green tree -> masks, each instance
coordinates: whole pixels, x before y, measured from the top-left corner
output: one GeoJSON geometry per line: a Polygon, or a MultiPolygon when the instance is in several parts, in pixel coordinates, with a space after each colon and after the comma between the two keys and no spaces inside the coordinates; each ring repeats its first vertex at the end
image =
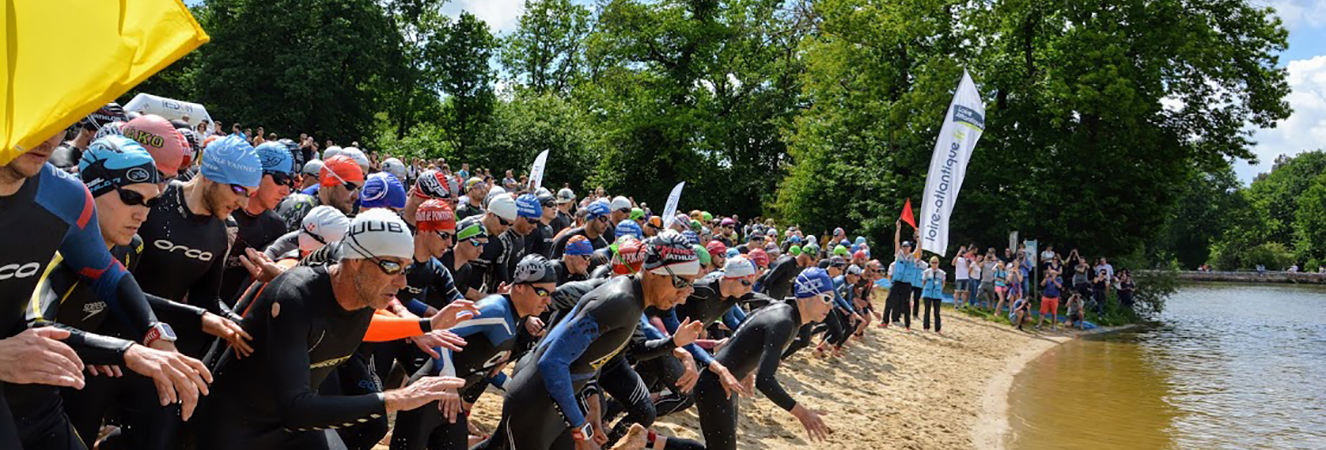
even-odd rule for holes
{"type": "Polygon", "coordinates": [[[1149,249],[1151,263],[1163,263],[1175,258],[1182,269],[1191,270],[1210,261],[1212,246],[1241,215],[1241,209],[1247,207],[1238,190],[1242,186],[1231,167],[1226,166],[1223,170],[1200,174],[1189,179],[1183,187],[1176,205],[1166,213],[1164,231],[1157,236],[1157,241],[1149,249]]]}
{"type": "Polygon", "coordinates": [[[387,69],[399,62],[399,38],[379,3],[371,0],[211,0],[202,17],[202,24],[213,38],[200,55],[200,67],[195,79],[199,99],[217,119],[264,126],[270,129],[303,132],[344,142],[365,139],[372,129],[387,69]]]}
{"type": "Polygon", "coordinates": [[[581,192],[588,187],[581,183],[592,176],[596,163],[598,136],[580,105],[551,93],[540,95],[519,95],[511,100],[498,103],[491,124],[487,126],[473,158],[464,159],[474,165],[499,169],[514,169],[517,174],[526,173],[539,152],[550,150],[545,170],[544,186],[555,192],[564,183],[571,183],[573,188],[581,192]]]}
{"type": "MultiPolygon", "coordinates": [[[[443,123],[453,141],[453,146],[460,154],[467,155],[474,148],[483,128],[490,121],[496,100],[493,84],[495,74],[489,65],[497,42],[491,34],[486,23],[469,13],[464,11],[456,21],[448,26],[445,33],[427,43],[424,53],[437,72],[438,90],[447,96],[443,123]]],[[[477,156],[479,160],[488,156],[477,156]]]]}
{"type": "Polygon", "coordinates": [[[1323,172],[1314,178],[1311,185],[1299,199],[1298,208],[1293,226],[1295,239],[1294,244],[1296,256],[1300,262],[1314,260],[1319,261],[1326,260],[1326,172],[1323,172]]]}
{"type": "Polygon", "coordinates": [[[537,94],[552,92],[561,95],[568,95],[580,76],[583,68],[583,45],[593,23],[589,9],[566,0],[525,0],[525,11],[519,19],[516,30],[503,39],[499,59],[513,81],[537,94]]]}

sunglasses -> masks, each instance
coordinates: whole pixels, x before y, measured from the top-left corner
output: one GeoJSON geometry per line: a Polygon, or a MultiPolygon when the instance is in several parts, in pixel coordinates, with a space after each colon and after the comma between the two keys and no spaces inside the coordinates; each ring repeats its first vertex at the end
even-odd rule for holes
{"type": "Polygon", "coordinates": [[[486,244],[486,242],[482,242],[478,239],[467,239],[466,241],[470,243],[473,247],[481,247],[486,244]]]}
{"type": "Polygon", "coordinates": [[[742,286],[749,287],[753,285],[753,282],[749,280],[745,279],[741,279],[740,282],[742,286]]]}
{"type": "Polygon", "coordinates": [[[629,208],[621,208],[616,211],[619,212],[629,214],[631,211],[631,209],[629,208]]]}
{"type": "Polygon", "coordinates": [[[606,216],[598,216],[594,219],[603,222],[609,222],[610,218],[606,216]]]}
{"type": "Polygon", "coordinates": [[[513,225],[513,223],[507,220],[495,215],[496,219],[497,218],[500,225],[509,227],[509,226],[513,225]]]}
{"type": "Polygon", "coordinates": [[[264,172],[265,175],[271,176],[274,183],[279,186],[285,186],[294,188],[295,184],[295,180],[290,174],[283,172],[264,172]]]}
{"type": "Polygon", "coordinates": [[[123,189],[118,185],[112,184],[112,186],[119,196],[120,200],[127,205],[132,206],[142,205],[151,208],[157,205],[160,201],[160,196],[149,198],[135,191],[123,189]]]}
{"type": "Polygon", "coordinates": [[[358,191],[360,188],[360,186],[355,184],[351,182],[344,182],[343,187],[348,191],[352,193],[358,191]]]}
{"type": "Polygon", "coordinates": [[[450,240],[455,236],[451,233],[438,231],[434,231],[441,239],[446,240],[450,240]]]}
{"type": "Polygon", "coordinates": [[[249,197],[253,195],[246,187],[235,184],[231,184],[229,185],[233,193],[246,197],[249,197]]]}
{"type": "Polygon", "coordinates": [[[679,289],[685,289],[693,287],[695,281],[691,280],[688,280],[677,275],[668,267],[664,267],[665,270],[671,278],[671,281],[674,288],[679,289]]]}
{"type": "Polygon", "coordinates": [[[540,287],[530,286],[535,294],[540,297],[548,297],[551,295],[551,291],[540,287]]]}
{"type": "MultiPolygon", "coordinates": [[[[404,266],[402,264],[395,262],[381,259],[375,255],[369,254],[369,260],[373,261],[381,271],[385,274],[393,276],[401,274],[404,270],[404,266]]],[[[358,243],[357,239],[353,234],[350,237],[359,248],[363,249],[365,247],[358,243]]]]}
{"type": "Polygon", "coordinates": [[[822,294],[818,297],[823,304],[829,305],[833,303],[833,298],[831,294],[822,294]]]}
{"type": "Polygon", "coordinates": [[[531,218],[525,217],[525,222],[532,225],[536,225],[540,223],[540,220],[535,218],[531,218]]]}

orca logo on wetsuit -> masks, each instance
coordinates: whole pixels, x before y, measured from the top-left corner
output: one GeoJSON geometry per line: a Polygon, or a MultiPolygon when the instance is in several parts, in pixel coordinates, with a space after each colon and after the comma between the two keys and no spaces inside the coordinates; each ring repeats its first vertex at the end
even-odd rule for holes
{"type": "Polygon", "coordinates": [[[185,256],[193,259],[197,259],[203,261],[211,261],[214,256],[212,252],[204,252],[181,245],[177,245],[167,240],[154,240],[153,245],[157,248],[172,253],[178,250],[182,250],[185,256]]]}
{"type": "Polygon", "coordinates": [[[493,368],[504,362],[508,359],[512,352],[509,350],[505,350],[499,352],[483,364],[480,368],[481,369],[485,370],[493,368]]]}
{"type": "Polygon", "coordinates": [[[0,280],[4,280],[12,278],[16,278],[20,279],[32,276],[40,270],[41,266],[38,262],[32,262],[23,264],[16,263],[0,266],[0,280]]]}

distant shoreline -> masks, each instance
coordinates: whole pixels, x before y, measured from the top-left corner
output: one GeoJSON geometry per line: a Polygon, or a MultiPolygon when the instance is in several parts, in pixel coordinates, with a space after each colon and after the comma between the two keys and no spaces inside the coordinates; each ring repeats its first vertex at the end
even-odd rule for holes
{"type": "Polygon", "coordinates": [[[1188,282],[1219,282],[1242,283],[1272,283],[1297,284],[1326,285],[1326,274],[1315,273],[1293,272],[1278,271],[1261,273],[1253,272],[1233,272],[1213,271],[1209,272],[1195,271],[1176,271],[1177,275],[1180,280],[1188,282]]]}

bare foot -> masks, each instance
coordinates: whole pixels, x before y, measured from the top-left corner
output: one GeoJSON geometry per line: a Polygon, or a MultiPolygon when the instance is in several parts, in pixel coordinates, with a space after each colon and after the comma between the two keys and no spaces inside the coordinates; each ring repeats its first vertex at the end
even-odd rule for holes
{"type": "Polygon", "coordinates": [[[637,423],[632,425],[625,436],[611,449],[614,450],[642,450],[648,445],[647,432],[644,427],[637,423]]]}

